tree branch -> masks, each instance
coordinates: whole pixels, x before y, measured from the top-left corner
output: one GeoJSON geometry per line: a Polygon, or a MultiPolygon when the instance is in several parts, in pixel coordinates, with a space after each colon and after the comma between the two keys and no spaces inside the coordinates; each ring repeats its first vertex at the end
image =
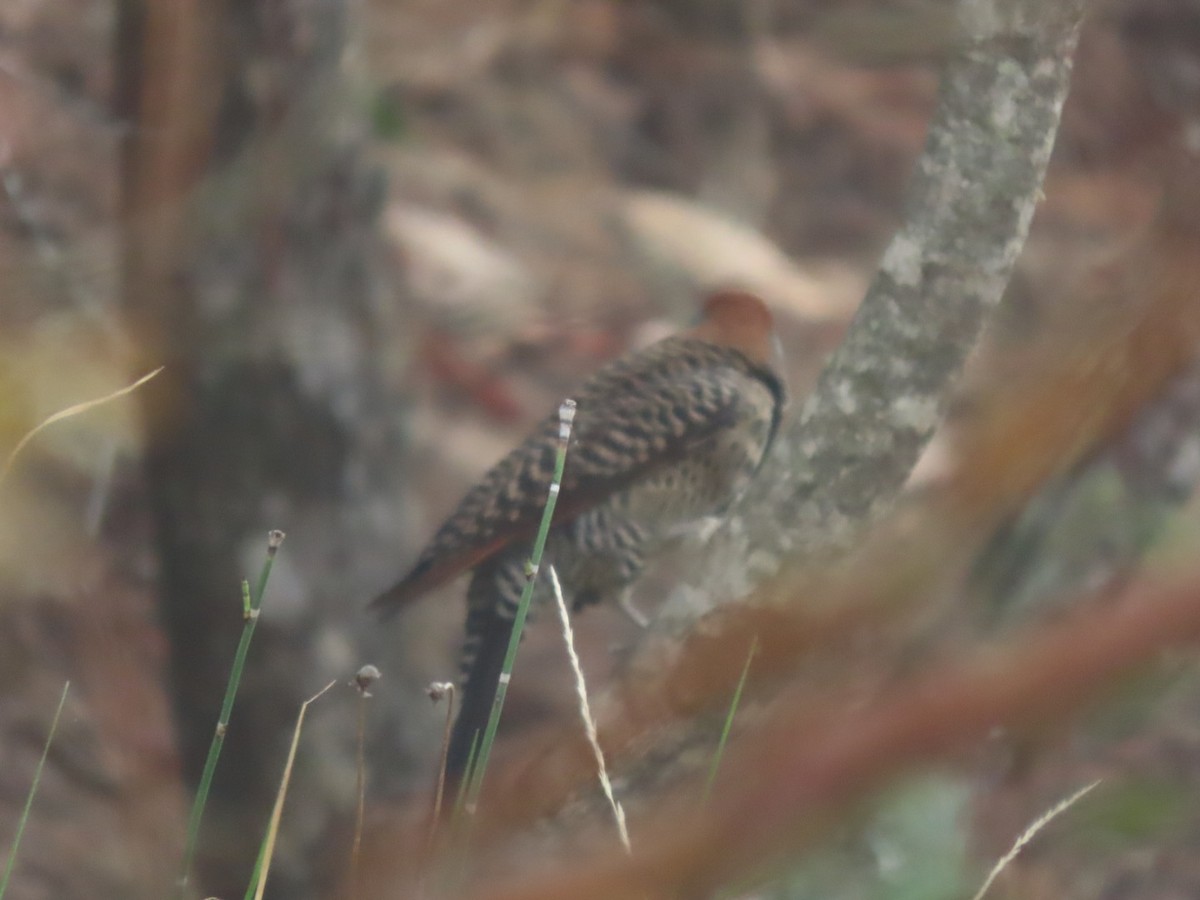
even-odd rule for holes
{"type": "Polygon", "coordinates": [[[1057,130],[1085,0],[1043,4],[1032,0],[960,0],[957,7],[963,43],[944,65],[937,108],[908,193],[903,224],[886,251],[879,270],[845,338],[741,508],[745,510],[706,551],[707,564],[691,588],[674,596],[670,613],[692,620],[713,604],[745,596],[757,581],[787,560],[843,548],[892,505],[932,435],[961,367],[977,340],[987,314],[999,303],[1027,234],[1057,130]]]}
{"type": "Polygon", "coordinates": [[[705,896],[721,885],[761,869],[783,854],[820,839],[832,819],[898,774],[934,760],[947,762],[1000,727],[1021,730],[1061,725],[1066,717],[1082,710],[1116,680],[1160,658],[1165,649],[1192,647],[1200,637],[1200,577],[1195,574],[1170,584],[1143,583],[1134,587],[1119,604],[1087,605],[1065,621],[1017,636],[1000,645],[969,648],[865,704],[851,686],[818,700],[802,692],[780,705],[770,720],[740,740],[726,760],[726,790],[703,815],[696,815],[697,784],[687,784],[638,830],[633,856],[607,850],[520,886],[481,891],[490,900],[536,900],[561,897],[585,898],[705,896]]]}

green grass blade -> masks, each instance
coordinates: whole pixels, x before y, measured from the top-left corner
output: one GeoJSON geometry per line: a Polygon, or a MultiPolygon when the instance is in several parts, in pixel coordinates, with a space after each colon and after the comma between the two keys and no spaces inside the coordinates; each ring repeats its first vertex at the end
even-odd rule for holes
{"type": "Polygon", "coordinates": [[[453,820],[457,821],[466,805],[466,791],[474,775],[478,754],[480,734],[477,730],[472,738],[463,777],[458,786],[453,809],[453,820]]]}
{"type": "Polygon", "coordinates": [[[28,795],[13,838],[8,859],[3,874],[0,878],[0,899],[5,895],[16,862],[19,846],[30,815],[33,802],[40,782],[40,778],[67,698],[70,683],[68,680],[65,684],[35,771],[28,795]]]}
{"type": "Polygon", "coordinates": [[[740,703],[752,661],[757,651],[758,645],[758,639],[756,635],[752,642],[726,717],[723,726],[722,731],[705,784],[702,797],[702,803],[707,803],[711,793],[726,747],[736,713],[740,703]]]}
{"type": "Polygon", "coordinates": [[[516,613],[500,678],[487,724],[479,745],[479,750],[466,795],[466,810],[472,814],[477,805],[511,676],[537,578],[564,471],[566,455],[576,404],[567,399],[559,408],[560,425],[555,469],[546,504],[527,568],[527,580],[516,613]]]}
{"type": "Polygon", "coordinates": [[[242,594],[244,625],[236,652],[220,713],[189,817],[185,847],[179,880],[180,896],[184,895],[189,880],[204,811],[230,719],[251,641],[258,621],[265,590],[276,554],[285,537],[283,531],[273,530],[268,535],[267,555],[254,592],[250,594],[248,582],[243,581],[242,594]]]}

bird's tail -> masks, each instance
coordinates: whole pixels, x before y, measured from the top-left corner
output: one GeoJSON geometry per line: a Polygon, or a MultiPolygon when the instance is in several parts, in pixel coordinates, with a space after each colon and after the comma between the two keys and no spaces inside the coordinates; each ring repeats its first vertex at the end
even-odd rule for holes
{"type": "Polygon", "coordinates": [[[474,609],[468,624],[468,639],[476,635],[479,642],[469,666],[462,690],[460,709],[452,731],[447,754],[446,770],[448,778],[454,782],[461,780],[473,755],[477,753],[493,704],[513,625],[512,618],[499,615],[492,609],[474,609]]]}

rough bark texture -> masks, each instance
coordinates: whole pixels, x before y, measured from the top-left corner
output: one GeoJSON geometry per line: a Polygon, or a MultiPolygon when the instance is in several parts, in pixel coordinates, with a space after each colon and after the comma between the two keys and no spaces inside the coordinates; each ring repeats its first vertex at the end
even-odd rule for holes
{"type": "MultiPolygon", "coordinates": [[[[806,559],[845,550],[863,529],[891,507],[940,420],[965,359],[976,344],[988,313],[998,305],[1029,227],[1053,145],[1085,3],[1052,6],[962,3],[960,9],[964,43],[944,65],[939,104],[909,192],[905,222],[885,254],[880,270],[849,331],[743,505],[743,515],[732,518],[706,549],[706,561],[690,585],[675,588],[664,614],[630,662],[631,673],[643,672],[652,683],[670,685],[691,664],[674,633],[720,602],[745,597],[755,583],[786,560],[806,559]]],[[[658,783],[678,777],[706,755],[657,753],[641,758],[658,783]]],[[[629,710],[639,691],[635,674],[609,701],[612,710],[629,710]]],[[[628,783],[648,786],[646,774],[628,771],[628,783]]],[[[677,749],[694,740],[675,732],[668,738],[677,749]]],[[[698,720],[691,727],[709,731],[714,723],[698,720]]],[[[699,627],[722,629],[719,622],[699,627]]]]}
{"type": "MultiPolygon", "coordinates": [[[[630,671],[647,675],[645,684],[631,676],[610,699],[605,714],[625,751],[636,744],[643,753],[652,736],[623,721],[640,717],[646,730],[685,709],[695,715],[695,696],[713,696],[699,688],[704,650],[670,636],[682,620],[691,621],[715,602],[743,597],[762,574],[775,570],[783,560],[842,549],[892,505],[938,423],[963,362],[976,344],[988,312],[999,303],[1039,198],[1069,80],[1072,56],[1084,3],[1052,6],[963,3],[960,7],[964,43],[944,66],[940,103],[910,190],[905,223],[884,257],[881,270],[848,333],[743,506],[743,511],[715,541],[693,588],[676,590],[670,610],[633,658],[630,671]]],[[[624,782],[645,788],[678,776],[710,755],[665,753],[642,756],[624,782]]],[[[534,756],[527,775],[566,789],[565,773],[578,749],[565,740],[566,726],[553,752],[534,756]]],[[[726,650],[738,639],[717,620],[700,626],[699,646],[709,637],[726,650]]],[[[492,801],[502,810],[521,803],[500,789],[492,801]]],[[[652,804],[653,791],[640,791],[635,803],[652,804]]],[[[689,727],[705,729],[712,723],[692,721],[689,727]]]]}
{"type": "MultiPolygon", "coordinates": [[[[346,90],[345,9],[339,2],[127,2],[122,19],[123,119],[107,120],[112,60],[75,66],[71,40],[42,36],[47,76],[31,85],[10,23],[49,8],[72,18],[78,44],[107,55],[106,0],[45,0],[0,7],[0,119],[6,120],[0,226],[4,273],[1,385],[29,360],[12,349],[64,310],[116,332],[123,376],[166,361],[169,373],[145,400],[156,439],[144,476],[125,463],[138,438],[100,446],[45,435],[51,461],[32,455],[12,499],[1,493],[0,841],[10,832],[63,677],[77,685],[23,853],[13,897],[163,896],[177,860],[183,787],[193,786],[240,626],[237,579],[257,571],[268,527],[288,530],[222,767],[203,849],[202,886],[225,897],[241,892],[298,699],[370,658],[386,670],[371,714],[381,748],[368,796],[410,777],[408,749],[431,758],[441,719],[409,702],[429,671],[449,675],[456,634],[420,614],[378,633],[359,605],[397,571],[458,488],[516,436],[505,430],[446,430],[485,409],[531,416],[628,337],[624,331],[577,335],[578,322],[629,322],[691,306],[697,279],[656,281],[645,232],[610,225],[630,184],[654,186],[636,197],[707,211],[691,194],[747,215],[788,252],[865,254],[894,218],[897,187],[920,145],[934,78],[926,66],[862,71],[813,51],[812,34],[779,27],[792,4],[607,3],[380,4],[372,36],[409,74],[369,96],[346,90]],[[373,265],[376,180],[362,161],[360,113],[380,99],[394,99],[406,136],[375,149],[391,161],[404,274],[439,324],[465,279],[472,303],[506,327],[485,337],[477,371],[453,374],[462,335],[447,328],[445,358],[424,403],[446,414],[432,423],[396,402],[399,370],[421,324],[381,296],[373,265]],[[90,168],[112,163],[119,135],[126,146],[125,328],[111,328],[111,278],[78,260],[109,257],[117,179],[90,168]],[[187,773],[180,775],[166,715],[165,651],[154,613],[161,595],[187,773]],[[725,14],[765,16],[762,35],[738,44],[720,21],[698,42],[686,23],[725,14]],[[548,315],[557,328],[558,379],[548,378],[523,323],[548,315]],[[492,278],[439,227],[450,223],[502,257],[492,278]],[[102,226],[80,237],[58,212],[76,201],[102,226]],[[409,429],[432,448],[418,467],[405,444],[409,429]],[[420,652],[428,656],[422,679],[401,671],[420,652]],[[396,484],[415,473],[426,496],[396,484]],[[46,147],[70,134],[57,158],[46,147]]],[[[793,554],[816,561],[854,544],[861,527],[884,515],[902,489],[995,297],[1029,215],[1064,81],[1075,3],[935,3],[928,53],[954,49],[904,225],[855,326],[812,399],[795,402],[790,440],[673,606],[685,624],[713,603],[735,598],[793,554]],[[963,21],[944,31],[946,9],[963,21]]],[[[724,704],[755,629],[766,632],[755,669],[789,672],[803,654],[843,652],[847,667],[864,667],[848,623],[786,605],[749,609],[731,604],[679,641],[669,620],[636,657],[649,677],[608,708],[604,736],[621,753],[635,753],[668,717],[683,720],[724,704]]],[[[1086,91],[1072,149],[1049,218],[1084,199],[1081,230],[1107,229],[1131,207],[1113,199],[1129,186],[1077,147],[1117,155],[1161,136],[1138,93],[1125,90],[1107,21],[1086,91]]],[[[1078,460],[1094,394],[1072,390],[1108,367],[1070,371],[1027,417],[1004,417],[977,450],[978,503],[1019,505],[1067,460],[1078,460]]],[[[352,800],[353,701],[334,692],[312,710],[276,870],[284,897],[312,892],[319,830],[352,800]]],[[[1195,382],[1183,381],[1101,465],[1153,473],[1141,487],[1174,503],[1195,468],[1195,382]]],[[[562,805],[569,789],[591,784],[591,756],[566,761],[576,730],[566,714],[546,745],[516,745],[527,781],[491,781],[512,805],[496,812],[499,829],[562,805]]],[[[1137,18],[1162,93],[1192,91],[1188,50],[1189,20],[1137,18]]],[[[1113,396],[1133,385],[1114,421],[1146,402],[1166,345],[1160,333],[1097,393],[1113,396]]],[[[792,348],[799,317],[841,310],[848,287],[806,277],[795,291],[820,303],[773,301],[792,348]]],[[[86,363],[87,347],[71,346],[30,379],[39,386],[86,363]]],[[[1040,582],[1004,589],[998,601],[1037,604],[1062,586],[1040,582]]],[[[720,256],[670,217],[657,225],[699,257],[720,256]]],[[[868,555],[861,591],[879,589],[874,567],[900,582],[907,571],[868,555]]],[[[656,788],[681,767],[645,765],[631,784],[656,788]]],[[[745,266],[763,259],[719,231],[721,253],[745,266]]],[[[0,438],[29,411],[0,408],[0,438]]],[[[1085,582],[1099,571],[1087,557],[1065,579],[1085,582]]],[[[612,656],[603,626],[592,646],[597,663],[612,656]]],[[[700,767],[709,760],[705,734],[690,734],[700,767]]],[[[955,554],[981,535],[952,532],[955,554]]],[[[940,572],[951,563],[931,553],[919,563],[940,572]]],[[[398,843],[385,834],[381,854],[393,861],[398,843]]],[[[457,620],[453,589],[442,609],[457,620]]]]}
{"type": "MultiPolygon", "coordinates": [[[[621,686],[624,692],[602,716],[601,739],[613,761],[648,744],[664,721],[703,712],[705,698],[724,697],[737,676],[752,635],[760,641],[751,681],[788,679],[785,696],[767,708],[766,716],[790,719],[780,730],[761,729],[763,710],[752,709],[737,752],[760,761],[777,754],[793,761],[771,770],[754,761],[724,781],[731,803],[746,805],[700,821],[691,837],[680,838],[680,813],[661,814],[661,796],[645,790],[656,779],[701,771],[711,759],[711,751],[633,767],[639,788],[630,799],[644,812],[655,849],[609,869],[644,881],[650,894],[663,875],[672,880],[668,892],[731,863],[716,847],[730,847],[727,836],[707,845],[702,835],[728,829],[789,781],[813,789],[847,760],[875,759],[864,770],[851,766],[835,777],[845,803],[877,763],[886,768],[912,750],[911,763],[937,756],[944,725],[968,721],[967,715],[931,711],[952,695],[969,706],[977,724],[1050,722],[1055,712],[1075,711],[1122,668],[1155,659],[1178,640],[1192,641],[1195,613],[1187,601],[1191,586],[1147,602],[1108,577],[1052,585],[1068,593],[1052,598],[1075,607],[1065,628],[1062,613],[1038,622],[977,670],[977,655],[995,652],[984,643],[965,651],[963,631],[922,628],[921,619],[943,618],[938,599],[949,582],[955,607],[964,608],[959,576],[975,555],[981,538],[1055,476],[1096,469],[1115,453],[1144,483],[1131,486],[1129,510],[1145,521],[1161,520],[1164,493],[1176,504],[1197,478],[1195,382],[1200,313],[1194,298],[1197,273],[1195,203],[1200,173],[1195,157],[1184,153],[1166,177],[1166,201],[1155,224],[1121,254],[1080,282],[1058,320],[1009,366],[991,367],[986,389],[974,392],[972,408],[955,429],[942,479],[852,551],[848,566],[806,580],[792,578],[774,586],[780,596],[803,601],[786,606],[749,604],[723,609],[707,635],[699,628],[688,637],[677,664],[621,686]],[[976,691],[962,689],[962,678],[1007,673],[976,691]],[[866,708],[873,723],[861,730],[844,724],[866,708]],[[893,701],[906,694],[915,703],[901,716],[893,701]],[[891,638],[885,634],[896,625],[918,625],[891,638]],[[945,658],[956,658],[951,670],[936,671],[945,658]],[[875,729],[886,718],[888,736],[875,729]]],[[[481,807],[495,810],[476,822],[476,832],[511,833],[513,820],[557,808],[566,794],[593,774],[586,755],[565,729],[524,747],[493,780],[494,792],[481,807]]],[[[794,799],[777,807],[801,829],[812,825],[794,799]]],[[[686,808],[700,788],[695,778],[674,793],[686,808]]],[[[742,846],[753,855],[762,851],[761,835],[742,846]]]]}
{"type": "MultiPolygon", "coordinates": [[[[349,14],[343,0],[272,1],[249,4],[151,2],[127,8],[120,51],[131,129],[126,155],[126,311],[145,358],[168,366],[144,396],[153,431],[146,467],[156,528],[162,615],[172,649],[172,670],[186,785],[195,784],[210,740],[241,623],[239,580],[258,571],[268,528],[281,527],[289,535],[275,566],[207,813],[198,867],[201,890],[226,897],[242,891],[277,784],[289,728],[301,700],[330,679],[348,679],[365,660],[356,655],[369,624],[360,607],[370,590],[371,557],[397,541],[377,511],[399,503],[394,474],[402,454],[399,408],[384,399],[382,379],[404,348],[390,343],[399,309],[385,295],[372,261],[378,248],[372,233],[382,187],[362,158],[365,131],[351,96],[345,61],[349,14]]],[[[348,773],[353,771],[353,707],[349,690],[314,707],[298,776],[306,785],[292,796],[272,880],[290,897],[311,889],[312,850],[334,811],[350,803],[348,773]]]]}
{"type": "Polygon", "coordinates": [[[755,582],[787,560],[815,556],[848,546],[853,536],[892,505],[939,422],[964,361],[976,343],[988,313],[999,303],[1029,228],[1055,138],[1060,112],[1069,85],[1073,52],[1086,3],[1081,0],[1058,4],[996,2],[959,4],[962,44],[943,66],[938,106],[909,190],[904,223],[886,251],[878,273],[849,330],[744,503],[745,516],[732,519],[692,589],[676,591],[671,610],[689,620],[715,603],[744,596],[755,582]]]}

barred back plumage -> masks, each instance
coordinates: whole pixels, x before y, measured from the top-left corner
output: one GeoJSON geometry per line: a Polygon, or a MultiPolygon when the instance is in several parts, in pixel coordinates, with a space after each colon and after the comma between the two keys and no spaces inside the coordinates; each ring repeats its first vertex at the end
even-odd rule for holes
{"type": "MultiPolygon", "coordinates": [[[[638,577],[647,558],[680,530],[703,518],[723,513],[748,487],[776,433],[784,401],[784,385],[770,364],[774,354],[771,317],[761,301],[747,294],[726,292],[710,297],[700,326],[606,365],[587,379],[573,395],[578,409],[545,560],[554,564],[573,608],[622,597],[638,577]]],[[[382,613],[389,615],[420,595],[470,569],[475,570],[467,594],[463,703],[452,741],[449,766],[456,774],[465,765],[472,738],[486,720],[525,576],[524,567],[543,510],[554,469],[558,425],[557,412],[541,422],[529,437],[499,462],[467,494],[431,540],[408,576],[373,602],[382,613]]],[[[544,602],[546,588],[539,585],[534,605],[544,602]]]]}

